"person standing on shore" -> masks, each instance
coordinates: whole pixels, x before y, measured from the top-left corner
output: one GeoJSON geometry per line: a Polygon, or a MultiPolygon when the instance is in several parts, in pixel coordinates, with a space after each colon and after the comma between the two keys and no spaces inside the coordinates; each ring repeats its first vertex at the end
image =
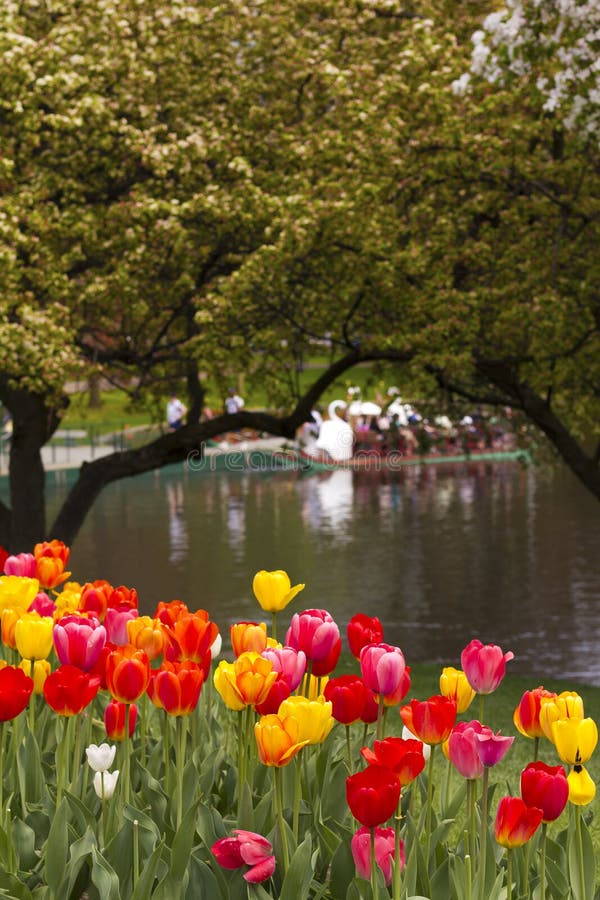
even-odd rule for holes
{"type": "Polygon", "coordinates": [[[180,401],[175,393],[173,393],[168,401],[166,414],[168,427],[170,431],[175,431],[182,427],[183,423],[183,418],[187,411],[185,405],[180,401]]]}

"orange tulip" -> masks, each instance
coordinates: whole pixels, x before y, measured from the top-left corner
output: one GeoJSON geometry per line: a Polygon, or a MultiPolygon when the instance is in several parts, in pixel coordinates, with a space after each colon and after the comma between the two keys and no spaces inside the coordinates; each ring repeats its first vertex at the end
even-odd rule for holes
{"type": "Polygon", "coordinates": [[[242,653],[250,651],[261,653],[267,647],[267,632],[266,623],[244,622],[232,624],[230,628],[231,643],[235,657],[239,657],[242,653]]]}
{"type": "Polygon", "coordinates": [[[114,590],[112,585],[107,580],[97,580],[91,583],[87,583],[81,588],[80,603],[80,610],[93,614],[102,622],[104,619],[108,606],[109,599],[114,590]]]}
{"type": "Polygon", "coordinates": [[[544,736],[544,731],[540,722],[540,714],[542,702],[548,700],[553,700],[557,695],[553,692],[546,691],[542,685],[533,690],[524,692],[518,706],[515,708],[513,719],[515,725],[521,734],[532,739],[539,738],[544,736]]]}
{"type": "Polygon", "coordinates": [[[173,627],[175,623],[181,616],[189,614],[189,610],[186,604],[182,600],[175,599],[168,602],[162,601],[157,604],[153,617],[158,619],[168,626],[173,627]]]}
{"type": "Polygon", "coordinates": [[[116,648],[109,653],[106,660],[105,674],[108,688],[113,698],[122,702],[131,703],[138,699],[147,689],[150,678],[150,666],[147,654],[142,650],[138,650],[130,644],[127,644],[116,648]]]}
{"type": "Polygon", "coordinates": [[[136,619],[132,619],[127,622],[127,634],[129,642],[138,649],[144,650],[148,656],[150,660],[154,660],[163,652],[166,645],[166,635],[164,625],[157,619],[153,619],[148,616],[141,616],[136,619]]]}
{"type": "Polygon", "coordinates": [[[247,652],[240,655],[232,664],[222,661],[215,672],[214,679],[215,687],[229,708],[240,709],[249,706],[259,705],[265,701],[273,684],[276,680],[278,673],[274,671],[271,661],[254,652],[247,652]]]}
{"type": "Polygon", "coordinates": [[[273,714],[262,717],[255,725],[255,735],[258,748],[259,758],[264,765],[281,767],[287,765],[308,741],[298,741],[299,725],[296,719],[292,716],[282,718],[277,715],[273,714]]]}
{"type": "Polygon", "coordinates": [[[9,608],[2,611],[1,618],[1,634],[4,645],[16,651],[15,632],[15,627],[18,620],[27,612],[21,608],[15,609],[9,608]]]}
{"type": "Polygon", "coordinates": [[[199,610],[193,613],[181,616],[175,623],[172,630],[180,652],[181,659],[189,659],[202,665],[210,652],[210,648],[218,634],[218,627],[215,622],[210,621],[208,613],[204,610],[199,610]]]}
{"type": "Polygon", "coordinates": [[[61,560],[63,569],[67,566],[70,553],[70,548],[65,545],[62,541],[54,539],[48,542],[42,542],[35,545],[34,550],[34,555],[37,560],[43,557],[52,558],[61,560]]]}

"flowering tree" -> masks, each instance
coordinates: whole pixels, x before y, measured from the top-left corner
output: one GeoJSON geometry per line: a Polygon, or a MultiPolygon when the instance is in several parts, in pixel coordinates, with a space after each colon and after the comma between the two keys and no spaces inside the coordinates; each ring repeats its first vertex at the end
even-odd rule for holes
{"type": "MultiPolygon", "coordinates": [[[[13,417],[10,506],[0,506],[0,542],[18,548],[50,533],[71,540],[104,484],[180,460],[210,436],[245,426],[291,437],[327,386],[358,362],[377,359],[403,364],[405,381],[421,393],[446,392],[519,409],[542,429],[586,486],[600,495],[598,459],[582,439],[597,419],[597,148],[569,130],[517,79],[492,87],[480,78],[467,98],[450,89],[469,66],[469,35],[479,26],[482,3],[417,4],[411,11],[395,0],[370,0],[350,9],[338,0],[323,3],[198,3],[120,0],[71,4],[59,0],[51,6],[5,3],[0,11],[2,75],[0,238],[0,398],[13,417]],[[136,392],[163,395],[174,383],[186,383],[188,425],[145,446],[85,464],[54,524],[46,526],[40,449],[57,428],[67,402],[63,386],[71,376],[97,372],[134,382],[136,392]],[[205,388],[198,371],[218,375],[233,367],[266,385],[283,415],[244,412],[200,423],[205,388]],[[331,340],[332,363],[301,396],[296,375],[316,339],[331,340]]],[[[579,32],[570,29],[563,38],[570,47],[579,32]]]]}

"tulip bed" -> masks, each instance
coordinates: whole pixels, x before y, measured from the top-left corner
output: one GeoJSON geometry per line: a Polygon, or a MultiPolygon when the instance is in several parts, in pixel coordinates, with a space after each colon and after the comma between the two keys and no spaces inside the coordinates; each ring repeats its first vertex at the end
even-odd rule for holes
{"type": "Polygon", "coordinates": [[[16,898],[156,898],[162,900],[216,898],[378,900],[385,898],[593,900],[596,896],[594,783],[588,769],[599,733],[578,692],[524,686],[501,730],[495,732],[509,653],[472,639],[460,655],[462,668],[444,667],[430,692],[413,677],[400,648],[385,643],[380,621],[357,613],[348,624],[344,654],[339,627],[325,609],[307,609],[280,620],[304,585],[292,587],[286,572],[258,572],[253,581],[254,595],[270,622],[235,622],[227,636],[232,652],[220,660],[221,634],[205,610],[192,611],[180,600],[158,604],[152,616],[139,615],[136,590],[99,581],[83,585],[69,580],[67,546],[51,540],[15,557],[2,553],[0,585],[2,656],[0,663],[0,895],[16,898]]]}

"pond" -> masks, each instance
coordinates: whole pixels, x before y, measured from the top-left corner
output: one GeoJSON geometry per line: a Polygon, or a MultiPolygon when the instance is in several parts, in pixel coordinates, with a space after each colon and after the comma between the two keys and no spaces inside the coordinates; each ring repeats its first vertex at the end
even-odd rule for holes
{"type": "MultiPolygon", "coordinates": [[[[381,617],[387,641],[402,647],[408,662],[433,661],[458,666],[461,649],[473,636],[514,651],[513,672],[600,684],[599,622],[600,584],[600,521],[598,504],[567,471],[525,469],[516,464],[472,463],[446,469],[442,466],[390,473],[339,471],[309,475],[293,472],[253,473],[191,472],[179,466],[112,485],[100,496],[72,548],[72,575],[81,581],[100,578],[138,588],[141,611],[150,612],[159,600],[182,599],[192,608],[205,607],[224,631],[232,621],[261,618],[250,587],[254,573],[260,569],[287,569],[293,583],[304,581],[307,588],[292,602],[289,613],[311,607],[327,607],[344,631],[348,620],[357,610],[381,617]]],[[[58,486],[50,493],[49,506],[55,505],[66,488],[58,486]]]]}

